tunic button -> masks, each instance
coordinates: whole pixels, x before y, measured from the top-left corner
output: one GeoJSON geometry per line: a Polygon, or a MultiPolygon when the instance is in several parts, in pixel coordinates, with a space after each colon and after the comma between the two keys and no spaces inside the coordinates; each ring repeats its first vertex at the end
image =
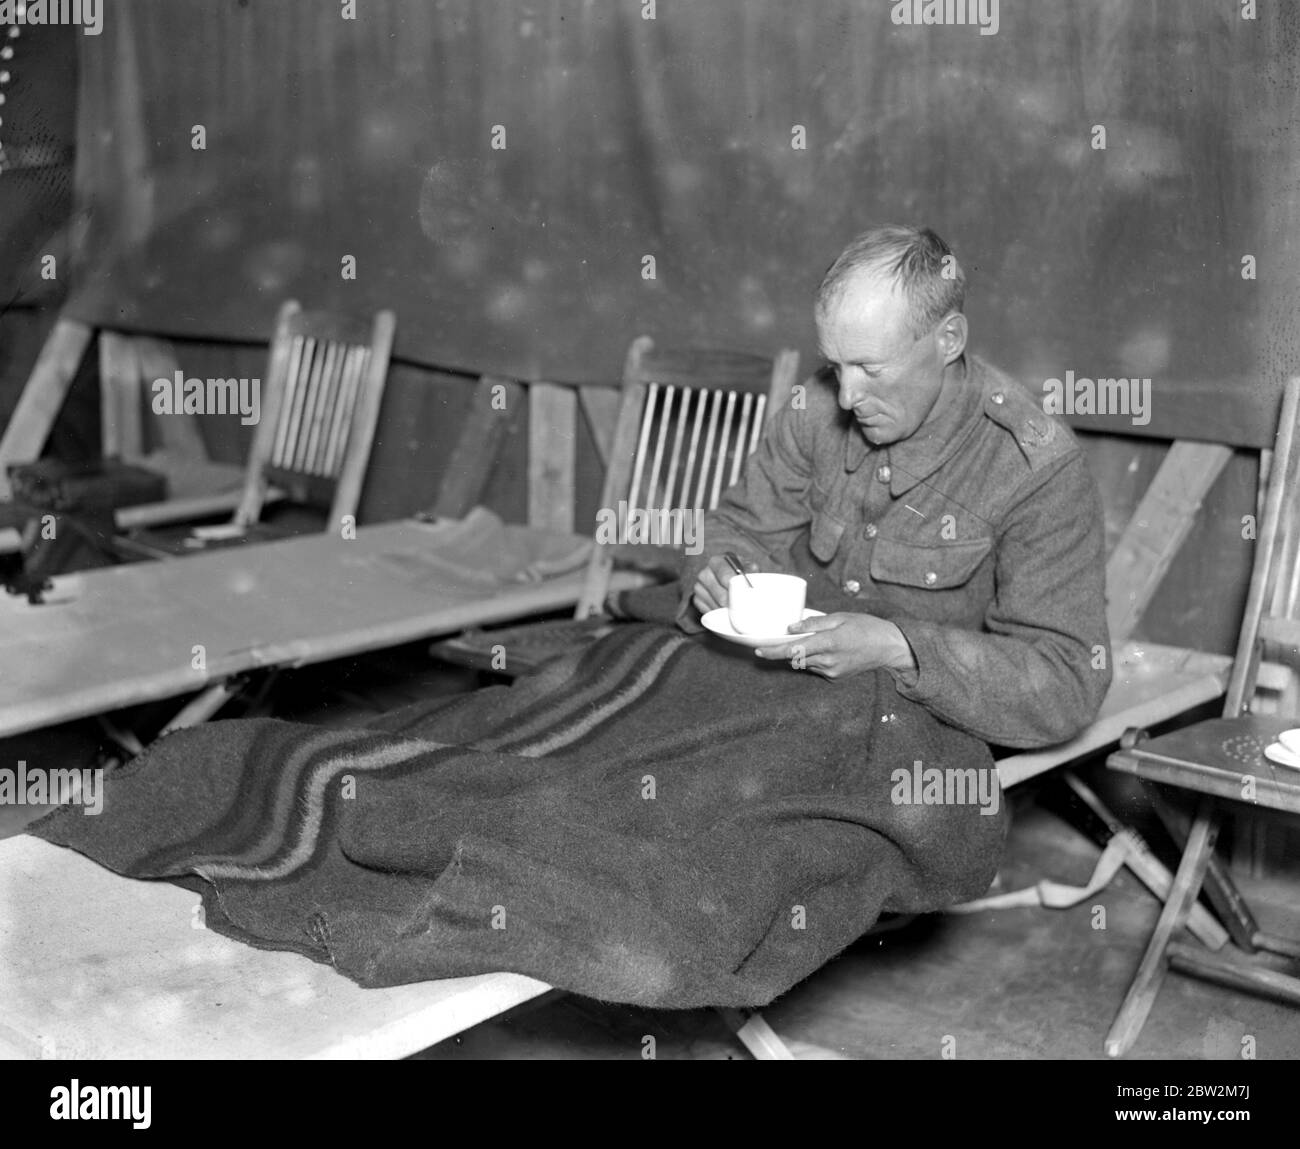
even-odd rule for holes
{"type": "Polygon", "coordinates": [[[892,474],[890,466],[886,464],[879,467],[876,472],[876,477],[881,483],[889,483],[892,474]]]}
{"type": "Polygon", "coordinates": [[[857,595],[861,589],[861,583],[855,579],[847,579],[843,584],[843,591],[849,595],[857,595]]]}
{"type": "Polygon", "coordinates": [[[1004,395],[1002,391],[997,391],[990,396],[992,401],[997,404],[1002,404],[1004,401],[1004,395]]]}
{"type": "Polygon", "coordinates": [[[877,536],[878,530],[877,526],[873,523],[868,523],[864,530],[864,534],[867,539],[873,539],[877,536]]]}
{"type": "Polygon", "coordinates": [[[937,576],[936,572],[930,571],[925,574],[924,581],[927,586],[933,586],[937,581],[937,576]]]}

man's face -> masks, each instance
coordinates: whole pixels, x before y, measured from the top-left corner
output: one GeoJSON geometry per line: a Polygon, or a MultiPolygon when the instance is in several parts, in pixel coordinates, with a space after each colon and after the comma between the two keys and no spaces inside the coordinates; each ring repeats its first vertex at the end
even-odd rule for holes
{"type": "Polygon", "coordinates": [[[935,408],[945,381],[943,352],[934,330],[915,340],[907,324],[907,303],[891,281],[871,272],[858,272],[824,313],[819,309],[815,317],[820,350],[837,374],[839,407],[853,414],[865,439],[876,447],[898,442],[914,434],[935,408]]]}

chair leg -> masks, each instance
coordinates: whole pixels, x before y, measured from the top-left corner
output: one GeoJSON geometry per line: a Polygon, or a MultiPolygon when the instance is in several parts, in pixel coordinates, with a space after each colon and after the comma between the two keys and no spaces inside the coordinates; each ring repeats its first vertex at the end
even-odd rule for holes
{"type": "Polygon", "coordinates": [[[1117,1057],[1128,1051],[1137,1039],[1158,993],[1166,971],[1167,947],[1177,931],[1182,928],[1201,888],[1218,833],[1218,818],[1210,801],[1204,798],[1199,805],[1170,893],[1134,979],[1106,1039],[1105,1048],[1108,1056],[1117,1057]]]}
{"type": "Polygon", "coordinates": [[[106,715],[98,715],[97,720],[99,725],[105,734],[121,749],[133,758],[143,753],[144,748],[139,739],[134,732],[128,729],[117,727],[106,715]]]}
{"type": "Polygon", "coordinates": [[[717,1011],[731,1030],[756,1060],[795,1060],[793,1053],[757,1012],[724,1008],[717,1011]]]}
{"type": "Polygon", "coordinates": [[[242,678],[237,678],[211,685],[184,707],[159,733],[159,737],[177,730],[198,725],[206,721],[233,697],[242,691],[246,684],[242,678]]]}
{"type": "MultiPolygon", "coordinates": [[[[1208,864],[1204,886],[1205,895],[1225,925],[1234,944],[1244,952],[1253,953],[1258,947],[1259,927],[1251,911],[1232,880],[1226,865],[1214,854],[1208,864]]],[[[1145,788],[1159,818],[1180,848],[1185,846],[1189,830],[1190,819],[1186,812],[1169,803],[1155,785],[1147,784],[1145,788]]]]}
{"type": "MultiPolygon", "coordinates": [[[[1163,903],[1167,901],[1174,877],[1157,858],[1142,838],[1131,828],[1126,826],[1104,805],[1096,794],[1071,769],[1064,773],[1064,781],[1102,823],[1112,840],[1119,835],[1129,844],[1125,864],[1163,903]]],[[[1229,933],[1201,906],[1194,901],[1189,911],[1187,927],[1209,949],[1220,950],[1228,941],[1229,933]]],[[[1185,824],[1178,845],[1182,848],[1186,835],[1185,824]]],[[[1152,786],[1149,796],[1154,804],[1157,796],[1152,786]]],[[[1104,848],[1109,844],[1103,839],[1097,838],[1104,848]]]]}
{"type": "Polygon", "coordinates": [[[1250,993],[1262,995],[1295,1006],[1300,1006],[1300,979],[1285,972],[1250,963],[1231,954],[1215,955],[1175,941],[1168,948],[1169,964],[1171,969],[1250,993]]]}

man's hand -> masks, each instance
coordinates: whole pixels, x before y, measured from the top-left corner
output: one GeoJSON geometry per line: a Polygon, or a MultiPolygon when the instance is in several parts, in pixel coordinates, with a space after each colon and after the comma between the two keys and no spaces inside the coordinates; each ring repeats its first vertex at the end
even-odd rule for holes
{"type": "Polygon", "coordinates": [[[868,614],[841,612],[810,618],[789,628],[796,633],[813,632],[810,636],[787,644],[757,648],[755,652],[759,658],[791,661],[795,668],[811,670],[829,679],[844,678],[878,668],[916,669],[915,657],[905,637],[894,623],[868,614]]]}
{"type": "MultiPolygon", "coordinates": [[[[710,610],[727,606],[728,602],[727,588],[730,580],[736,573],[724,557],[715,555],[699,573],[693,591],[693,603],[702,615],[710,610]]],[[[741,559],[742,565],[747,572],[754,573],[759,570],[758,564],[751,560],[741,559]]]]}

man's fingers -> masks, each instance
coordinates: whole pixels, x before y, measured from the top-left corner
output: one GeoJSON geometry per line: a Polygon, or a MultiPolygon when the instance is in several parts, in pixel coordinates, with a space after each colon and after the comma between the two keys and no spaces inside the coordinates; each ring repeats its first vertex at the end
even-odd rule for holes
{"type": "Polygon", "coordinates": [[[701,572],[701,577],[710,580],[717,593],[725,596],[730,579],[735,573],[723,558],[714,557],[710,562],[701,572]]]}
{"type": "Polygon", "coordinates": [[[833,645],[823,640],[807,639],[756,648],[756,654],[760,657],[773,660],[790,660],[798,657],[805,661],[833,650],[833,645]]]}
{"type": "Polygon", "coordinates": [[[829,680],[833,680],[840,674],[839,661],[830,655],[815,655],[799,661],[794,664],[796,669],[809,671],[829,680]]]}
{"type": "Polygon", "coordinates": [[[829,680],[833,680],[839,676],[839,662],[830,654],[812,654],[800,653],[799,644],[788,644],[780,647],[757,648],[755,652],[759,657],[769,661],[781,661],[789,663],[793,669],[812,672],[829,680]]]}
{"type": "Polygon", "coordinates": [[[696,605],[702,612],[726,605],[727,598],[725,590],[719,583],[716,577],[710,569],[706,568],[698,576],[694,590],[694,600],[696,605]]]}
{"type": "Polygon", "coordinates": [[[842,625],[845,617],[843,613],[834,613],[820,616],[813,616],[791,626],[792,631],[796,626],[798,630],[794,633],[810,632],[817,633],[835,629],[842,625]]]}
{"type": "Polygon", "coordinates": [[[697,583],[693,599],[694,605],[702,614],[718,608],[721,604],[717,601],[715,596],[704,589],[697,583]]]}

